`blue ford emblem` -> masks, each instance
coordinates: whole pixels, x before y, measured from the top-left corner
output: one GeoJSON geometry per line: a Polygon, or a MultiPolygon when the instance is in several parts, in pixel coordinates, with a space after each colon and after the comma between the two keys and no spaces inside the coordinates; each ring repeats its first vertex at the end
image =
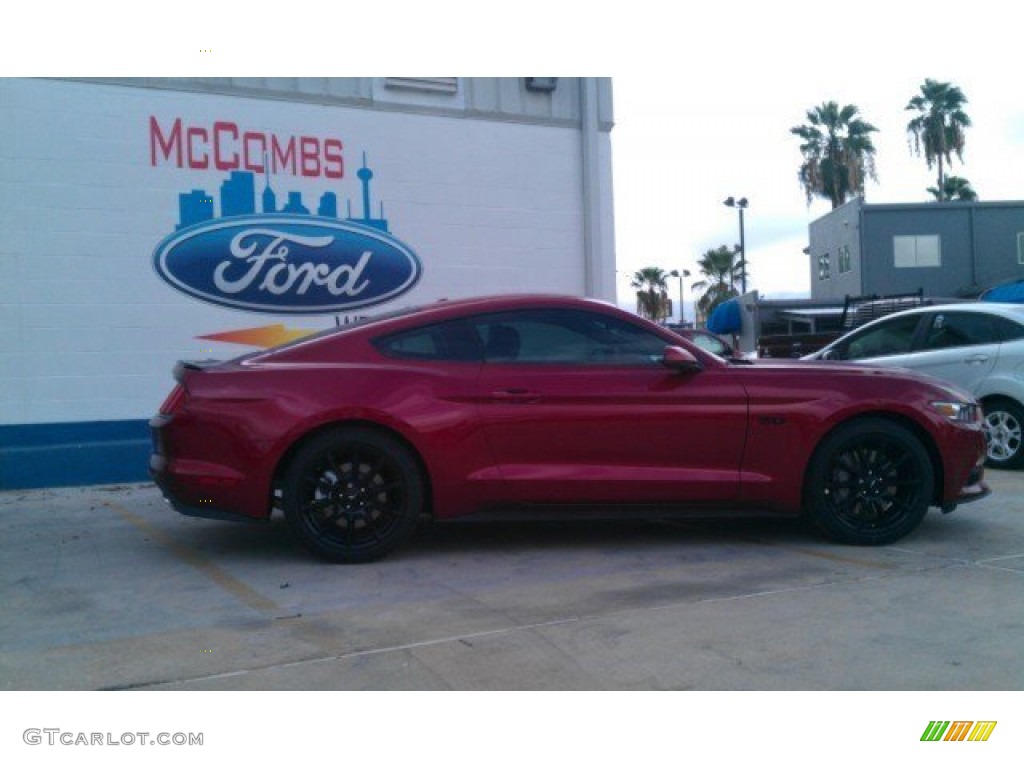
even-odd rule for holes
{"type": "Polygon", "coordinates": [[[244,310],[276,314],[305,314],[338,313],[389,301],[409,291],[420,280],[421,264],[410,248],[386,232],[349,221],[300,215],[247,215],[221,219],[179,230],[159,243],[154,253],[154,268],[161,278],[177,290],[206,302],[244,310]]]}

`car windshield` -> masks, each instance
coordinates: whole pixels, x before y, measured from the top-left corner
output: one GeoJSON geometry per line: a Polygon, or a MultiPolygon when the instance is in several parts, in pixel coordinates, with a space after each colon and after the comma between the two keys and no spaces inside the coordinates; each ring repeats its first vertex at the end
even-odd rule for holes
{"type": "Polygon", "coordinates": [[[716,337],[703,334],[695,334],[689,338],[694,344],[703,349],[712,353],[723,357],[728,356],[730,351],[727,345],[716,337]]]}

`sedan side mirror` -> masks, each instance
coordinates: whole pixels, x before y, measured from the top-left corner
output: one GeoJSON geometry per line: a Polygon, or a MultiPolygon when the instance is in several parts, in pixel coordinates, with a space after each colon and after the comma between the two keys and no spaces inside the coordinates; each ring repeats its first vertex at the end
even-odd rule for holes
{"type": "Polygon", "coordinates": [[[674,371],[683,372],[694,372],[702,370],[703,366],[692,353],[680,347],[674,346],[669,346],[665,348],[661,362],[666,367],[674,371]]]}

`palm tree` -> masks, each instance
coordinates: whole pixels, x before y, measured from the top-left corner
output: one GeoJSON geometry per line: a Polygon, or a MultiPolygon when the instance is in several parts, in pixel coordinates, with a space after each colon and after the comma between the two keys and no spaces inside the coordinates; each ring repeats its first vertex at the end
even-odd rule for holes
{"type": "Polygon", "coordinates": [[[703,291],[697,302],[698,314],[706,318],[722,302],[739,295],[735,287],[736,281],[740,279],[743,266],[738,257],[740,249],[722,245],[717,248],[706,251],[697,263],[700,275],[706,278],[691,285],[693,291],[703,291]]]}
{"type": "Polygon", "coordinates": [[[956,176],[946,176],[941,189],[934,187],[929,187],[927,192],[931,193],[937,202],[962,201],[973,201],[979,198],[967,179],[956,176]]]}
{"type": "Polygon", "coordinates": [[[669,316],[669,302],[667,294],[667,275],[663,269],[656,267],[646,267],[635,272],[630,286],[637,290],[637,310],[640,315],[656,322],[663,320],[669,316]]]}
{"type": "Polygon", "coordinates": [[[875,127],[859,118],[859,109],[853,105],[840,106],[831,100],[806,112],[808,124],[793,127],[789,131],[803,140],[800,148],[804,161],[797,175],[806,194],[808,206],[816,195],[830,200],[834,210],[851,197],[864,194],[865,177],[877,180],[874,160],[875,150],[870,134],[877,131],[875,127]]]}
{"type": "Polygon", "coordinates": [[[967,100],[961,89],[951,84],[928,79],[920,87],[921,93],[910,100],[905,109],[916,110],[919,114],[908,123],[907,128],[913,152],[919,156],[923,153],[929,169],[937,163],[938,167],[937,188],[941,190],[944,186],[944,163],[951,163],[953,152],[962,163],[962,154],[965,143],[964,130],[971,125],[970,117],[962,110],[967,100]]]}

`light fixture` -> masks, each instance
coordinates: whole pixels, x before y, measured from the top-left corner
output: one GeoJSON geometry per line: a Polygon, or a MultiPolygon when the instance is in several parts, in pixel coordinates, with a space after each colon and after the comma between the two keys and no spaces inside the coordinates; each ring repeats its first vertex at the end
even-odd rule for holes
{"type": "Polygon", "coordinates": [[[728,207],[737,208],[739,215],[740,241],[739,248],[741,272],[741,294],[746,294],[746,280],[747,274],[745,252],[744,223],[744,211],[748,206],[748,201],[745,196],[737,200],[732,196],[730,196],[722,203],[728,207]]]}
{"type": "Polygon", "coordinates": [[[680,287],[679,291],[680,295],[679,305],[680,309],[680,326],[685,327],[685,316],[683,292],[684,291],[683,280],[684,277],[688,278],[691,274],[689,270],[684,269],[680,272],[679,270],[672,270],[669,275],[679,278],[679,283],[680,287]]]}
{"type": "Polygon", "coordinates": [[[528,91],[549,93],[554,91],[557,87],[558,77],[527,77],[525,80],[525,86],[528,91]]]}

